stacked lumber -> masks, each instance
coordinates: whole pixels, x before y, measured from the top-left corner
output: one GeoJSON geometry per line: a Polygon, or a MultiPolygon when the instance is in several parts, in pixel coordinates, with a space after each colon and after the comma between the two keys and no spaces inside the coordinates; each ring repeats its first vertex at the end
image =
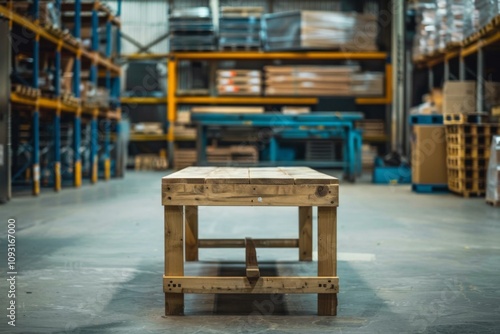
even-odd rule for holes
{"type": "Polygon", "coordinates": [[[265,66],[266,76],[266,95],[302,95],[313,96],[317,95],[332,96],[380,96],[384,95],[384,73],[378,72],[359,72],[360,66],[265,66]]]}
{"type": "Polygon", "coordinates": [[[197,157],[196,149],[181,149],[179,148],[175,150],[174,155],[174,169],[179,170],[187,167],[194,166],[196,165],[197,157]]]}
{"type": "Polygon", "coordinates": [[[219,95],[261,95],[261,72],[257,70],[217,70],[217,90],[219,95]]]}
{"type": "Polygon", "coordinates": [[[487,185],[486,202],[493,206],[500,207],[500,136],[494,136],[492,142],[490,149],[490,159],[488,168],[487,181],[487,185]]]}
{"type": "Polygon", "coordinates": [[[362,168],[365,169],[371,169],[374,167],[374,163],[375,159],[378,155],[378,151],[377,146],[375,146],[367,144],[363,144],[362,147],[362,168]]]}
{"type": "Polygon", "coordinates": [[[213,146],[207,147],[207,151],[206,151],[208,163],[219,164],[227,163],[229,165],[233,163],[258,163],[258,151],[256,147],[247,145],[243,146],[234,145],[229,147],[217,147],[213,146]]]}

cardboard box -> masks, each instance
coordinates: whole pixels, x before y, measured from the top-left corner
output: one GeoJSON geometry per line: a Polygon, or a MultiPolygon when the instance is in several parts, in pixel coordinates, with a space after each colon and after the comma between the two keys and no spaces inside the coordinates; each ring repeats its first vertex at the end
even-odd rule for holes
{"type": "Polygon", "coordinates": [[[476,82],[474,81],[445,81],[443,91],[444,95],[451,95],[460,96],[469,95],[476,96],[476,82]]]}
{"type": "Polygon", "coordinates": [[[445,93],[443,103],[443,113],[472,113],[476,112],[476,95],[446,95],[445,93]]]}
{"type": "Polygon", "coordinates": [[[430,184],[432,185],[447,184],[446,146],[445,129],[444,125],[429,125],[421,126],[415,125],[412,129],[412,183],[417,184],[430,184]]]}

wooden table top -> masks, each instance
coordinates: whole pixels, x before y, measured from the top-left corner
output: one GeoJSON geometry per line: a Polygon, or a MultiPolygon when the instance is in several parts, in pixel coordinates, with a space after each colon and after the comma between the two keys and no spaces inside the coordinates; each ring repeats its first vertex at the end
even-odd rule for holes
{"type": "Polygon", "coordinates": [[[337,178],[319,172],[307,167],[265,167],[261,168],[225,167],[189,167],[162,178],[162,184],[174,184],[178,183],[197,184],[251,184],[284,185],[325,185],[340,184],[337,178]]]}

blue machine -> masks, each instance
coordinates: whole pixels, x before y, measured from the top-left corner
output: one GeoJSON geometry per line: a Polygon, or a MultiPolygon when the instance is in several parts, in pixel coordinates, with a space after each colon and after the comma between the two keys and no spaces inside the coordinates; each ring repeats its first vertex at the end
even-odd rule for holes
{"type": "Polygon", "coordinates": [[[264,128],[269,130],[270,136],[266,141],[269,159],[258,163],[257,166],[304,166],[324,168],[340,167],[344,169],[346,179],[353,181],[361,172],[361,159],[362,137],[361,131],[355,129],[354,122],[364,118],[363,113],[353,112],[315,112],[310,114],[294,115],[284,115],[280,113],[246,114],[240,114],[196,113],[192,114],[191,119],[198,127],[197,146],[198,166],[204,166],[208,165],[206,153],[209,128],[234,127],[245,127],[264,128]],[[287,139],[304,139],[343,140],[343,152],[341,161],[315,161],[279,160],[280,153],[278,138],[287,139]]]}

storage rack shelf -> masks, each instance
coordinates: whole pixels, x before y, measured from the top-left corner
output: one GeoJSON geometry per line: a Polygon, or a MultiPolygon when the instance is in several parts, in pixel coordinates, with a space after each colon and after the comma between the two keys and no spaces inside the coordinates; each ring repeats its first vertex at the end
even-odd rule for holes
{"type": "MultiPolygon", "coordinates": [[[[33,46],[26,55],[33,59],[32,88],[39,89],[41,55],[48,56],[54,61],[54,90],[51,97],[43,96],[28,98],[12,92],[9,99],[15,113],[18,110],[29,110],[31,114],[31,122],[28,126],[31,132],[29,143],[30,147],[30,162],[15,174],[20,175],[25,170],[27,175],[31,175],[32,193],[37,196],[40,192],[41,154],[40,121],[42,117],[51,119],[53,129],[52,133],[53,153],[51,160],[52,177],[54,190],[58,191],[62,188],[61,157],[61,129],[62,113],[69,114],[73,117],[73,134],[72,139],[73,165],[70,169],[72,173],[73,185],[78,188],[82,183],[82,160],[81,151],[86,149],[89,153],[90,169],[89,173],[91,183],[96,183],[99,177],[99,156],[103,163],[102,177],[107,180],[111,177],[112,153],[111,132],[113,127],[116,133],[115,138],[120,134],[121,107],[119,98],[121,68],[113,62],[111,45],[112,33],[112,26],[116,26],[116,53],[120,54],[120,22],[121,0],[117,1],[118,9],[116,17],[101,1],[86,1],[76,0],[70,3],[57,0],[55,4],[58,13],[70,12],[70,18],[60,17],[63,22],[73,23],[72,42],[51,31],[50,27],[42,26],[39,22],[40,0],[32,0],[30,18],[22,16],[14,11],[14,3],[10,1],[4,5],[0,5],[0,17],[9,21],[9,28],[20,27],[33,33],[25,41],[33,46]],[[109,91],[110,103],[106,106],[87,107],[79,100],[70,106],[62,102],[61,64],[63,52],[65,57],[72,57],[74,62],[73,68],[72,91],[75,98],[80,98],[81,74],[84,69],[89,71],[89,81],[97,88],[100,78],[105,80],[105,88],[109,91]],[[91,29],[91,47],[87,50],[77,41],[81,38],[82,24],[91,29]],[[85,122],[90,125],[90,136],[87,143],[89,147],[82,147],[82,117],[87,117],[85,122]],[[99,38],[98,31],[100,27],[106,30],[106,49],[103,56],[99,51],[99,38]],[[102,136],[99,136],[99,119],[102,124],[102,136]]],[[[114,174],[121,175],[117,168],[114,174]]]]}
{"type": "MultiPolygon", "coordinates": [[[[176,52],[161,56],[168,56],[168,76],[167,113],[169,125],[176,121],[178,105],[212,104],[243,105],[314,105],[318,103],[318,97],[270,97],[266,96],[256,97],[249,97],[245,96],[237,97],[203,96],[176,96],[178,70],[177,66],[179,61],[222,61],[227,60],[238,61],[283,60],[312,61],[336,61],[347,60],[370,61],[384,61],[386,78],[385,85],[386,96],[382,97],[368,97],[356,98],[356,105],[387,105],[392,103],[392,67],[385,52],[265,52],[255,51],[233,52],[176,52]]],[[[169,126],[167,137],[168,145],[169,161],[173,162],[173,153],[176,140],[172,126],[169,126]]],[[[377,142],[387,141],[388,136],[382,136],[375,138],[366,137],[366,140],[377,142]]],[[[142,54],[129,55],[128,59],[144,59],[142,54]]]]}
{"type": "MultiPolygon", "coordinates": [[[[494,25],[489,29],[483,29],[476,33],[476,37],[472,40],[471,38],[465,39],[460,46],[450,45],[444,50],[435,53],[431,55],[423,56],[413,61],[418,69],[428,69],[429,89],[431,90],[434,85],[434,79],[436,67],[443,65],[443,77],[445,81],[451,78],[450,61],[458,60],[458,80],[466,80],[466,58],[474,56],[476,63],[476,68],[477,96],[480,97],[484,96],[485,52],[494,51],[498,51],[500,44],[500,25],[494,25]]],[[[484,98],[477,98],[477,111],[484,111],[484,98]]]]}

